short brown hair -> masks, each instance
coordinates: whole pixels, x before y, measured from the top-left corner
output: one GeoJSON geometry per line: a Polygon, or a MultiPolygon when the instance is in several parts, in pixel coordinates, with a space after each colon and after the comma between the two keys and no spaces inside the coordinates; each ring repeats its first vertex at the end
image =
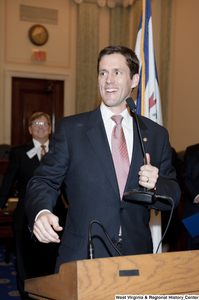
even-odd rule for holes
{"type": "Polygon", "coordinates": [[[51,119],[49,115],[43,112],[35,112],[34,115],[33,113],[29,119],[29,126],[31,126],[34,120],[42,116],[45,116],[47,120],[49,125],[51,126],[51,119]]]}
{"type": "Polygon", "coordinates": [[[106,47],[100,51],[98,58],[97,71],[99,75],[99,63],[104,55],[109,55],[117,53],[117,54],[121,54],[125,57],[128,68],[129,66],[130,72],[130,78],[132,79],[134,75],[139,73],[139,61],[134,51],[124,46],[116,45],[111,45],[107,47],[106,47]]]}

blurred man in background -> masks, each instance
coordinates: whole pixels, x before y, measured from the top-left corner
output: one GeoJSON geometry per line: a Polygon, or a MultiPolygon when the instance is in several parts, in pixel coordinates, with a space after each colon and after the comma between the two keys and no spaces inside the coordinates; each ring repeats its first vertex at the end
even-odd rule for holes
{"type": "MultiPolygon", "coordinates": [[[[32,137],[31,141],[25,144],[13,147],[10,154],[8,166],[0,189],[0,209],[4,208],[14,185],[16,183],[18,195],[17,194],[18,200],[17,206],[14,212],[13,223],[13,228],[15,240],[17,279],[18,286],[22,299],[31,299],[24,290],[24,280],[29,278],[47,275],[53,273],[58,249],[57,245],[53,244],[46,245],[32,239],[28,227],[28,222],[25,211],[24,201],[27,183],[33,176],[36,169],[40,164],[42,158],[49,149],[49,136],[51,133],[51,120],[49,115],[43,112],[36,112],[29,118],[29,132],[32,137]]],[[[65,209],[63,203],[59,200],[56,209],[58,214],[65,209]]]]}

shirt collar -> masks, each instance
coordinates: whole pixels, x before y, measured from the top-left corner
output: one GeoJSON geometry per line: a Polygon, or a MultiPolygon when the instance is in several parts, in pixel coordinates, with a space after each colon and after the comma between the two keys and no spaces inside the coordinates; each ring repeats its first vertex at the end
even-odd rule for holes
{"type": "MultiPolygon", "coordinates": [[[[35,147],[35,148],[39,148],[42,144],[38,141],[35,139],[32,140],[35,147]]],[[[48,140],[44,143],[44,144],[47,148],[49,144],[49,140],[48,140]]]]}
{"type": "MultiPolygon", "coordinates": [[[[111,118],[114,114],[111,110],[106,107],[103,102],[101,102],[100,109],[101,110],[102,118],[105,124],[110,121],[111,118]]],[[[127,127],[129,128],[132,128],[132,116],[130,114],[128,109],[126,109],[119,115],[122,115],[124,119],[123,118],[122,125],[127,127]]]]}

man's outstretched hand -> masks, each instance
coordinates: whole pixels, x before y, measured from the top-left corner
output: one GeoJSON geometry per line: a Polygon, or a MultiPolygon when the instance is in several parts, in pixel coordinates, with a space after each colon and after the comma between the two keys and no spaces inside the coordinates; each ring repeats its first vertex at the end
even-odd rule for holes
{"type": "Polygon", "coordinates": [[[54,243],[60,243],[59,235],[55,232],[57,231],[61,231],[64,229],[60,226],[59,225],[59,218],[55,215],[52,213],[48,211],[44,211],[40,213],[36,221],[35,222],[33,229],[33,232],[36,237],[40,242],[47,243],[53,242],[54,243]]]}

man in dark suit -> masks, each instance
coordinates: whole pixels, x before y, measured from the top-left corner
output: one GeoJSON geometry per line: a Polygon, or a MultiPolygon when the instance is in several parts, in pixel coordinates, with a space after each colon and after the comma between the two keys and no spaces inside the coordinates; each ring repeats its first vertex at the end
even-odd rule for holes
{"type": "MultiPolygon", "coordinates": [[[[186,218],[191,216],[197,213],[199,213],[199,144],[197,144],[187,147],[187,148],[185,152],[183,164],[182,179],[182,187],[184,192],[185,200],[185,204],[183,212],[183,218],[186,218]]],[[[187,250],[198,250],[199,248],[199,235],[192,237],[190,233],[187,230],[187,250]]]]}
{"type": "Polygon", "coordinates": [[[9,159],[9,163],[0,189],[0,209],[4,208],[9,196],[15,182],[17,182],[18,198],[19,198],[17,206],[14,212],[13,227],[15,239],[16,253],[17,271],[18,287],[23,299],[30,299],[24,291],[24,280],[30,278],[49,274],[53,272],[56,257],[54,257],[54,261],[49,261],[49,258],[53,259],[51,252],[52,246],[48,247],[32,240],[28,227],[28,221],[26,216],[24,202],[27,184],[34,174],[35,170],[40,164],[41,155],[48,151],[49,145],[49,136],[51,132],[51,123],[50,116],[43,112],[36,112],[29,118],[29,131],[32,136],[32,141],[28,143],[12,148],[9,159]],[[40,146],[44,144],[45,150],[40,146]]]}
{"type": "MultiPolygon", "coordinates": [[[[98,220],[106,229],[114,244],[119,245],[123,255],[128,255],[148,253],[153,253],[153,248],[151,234],[149,226],[150,210],[153,206],[156,210],[169,210],[171,207],[170,203],[157,201],[154,205],[146,205],[124,201],[122,197],[123,191],[119,190],[120,177],[117,180],[112,154],[113,148],[112,141],[112,132],[115,127],[115,122],[111,118],[119,115],[123,117],[122,123],[130,164],[124,192],[141,186],[151,189],[156,187],[158,193],[172,197],[176,206],[180,198],[180,191],[171,162],[171,148],[169,142],[167,130],[148,119],[139,116],[139,121],[147,155],[147,164],[143,165],[143,157],[136,125],[127,108],[126,100],[139,82],[139,61],[133,51],[123,46],[109,46],[101,51],[98,58],[98,84],[102,99],[101,105],[93,111],[60,119],[57,125],[56,132],[50,141],[50,149],[44,158],[41,165],[29,183],[26,198],[26,209],[30,226],[38,240],[44,243],[55,242],[59,244],[60,240],[57,233],[62,230],[57,217],[52,213],[61,183],[65,183],[69,206],[65,227],[62,237],[55,271],[58,272],[59,266],[63,263],[88,258],[88,230],[91,220],[98,220]]],[[[97,258],[119,255],[106,239],[104,232],[97,224],[93,224],[92,233],[96,259],[97,258]]]]}

